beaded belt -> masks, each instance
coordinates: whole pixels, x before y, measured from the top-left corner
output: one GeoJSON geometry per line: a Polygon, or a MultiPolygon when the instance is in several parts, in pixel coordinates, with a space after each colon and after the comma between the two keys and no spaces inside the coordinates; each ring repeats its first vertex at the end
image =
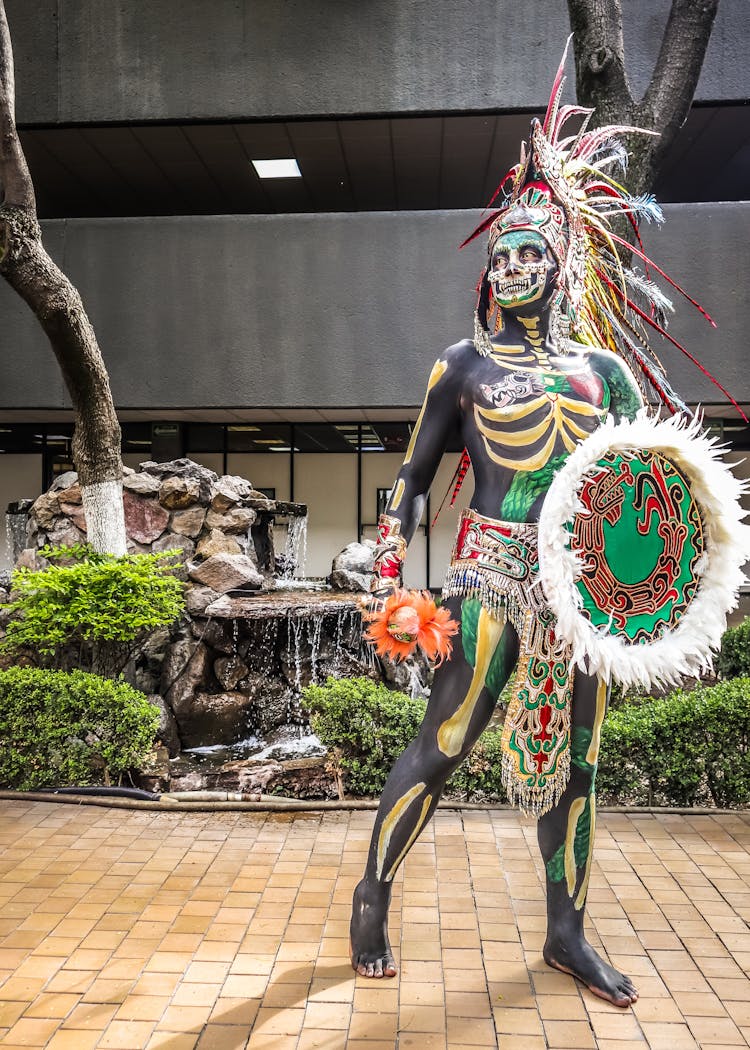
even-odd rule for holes
{"type": "Polygon", "coordinates": [[[530,607],[541,619],[548,619],[550,615],[539,582],[537,527],[535,523],[504,522],[483,516],[470,509],[463,512],[452,554],[450,567],[443,588],[444,597],[459,595],[477,597],[489,614],[497,616],[504,611],[520,635],[523,628],[524,614],[530,607]]]}

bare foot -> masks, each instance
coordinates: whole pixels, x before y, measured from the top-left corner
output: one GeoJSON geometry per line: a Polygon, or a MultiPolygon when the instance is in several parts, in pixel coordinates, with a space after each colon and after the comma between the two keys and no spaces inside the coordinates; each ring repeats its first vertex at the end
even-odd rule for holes
{"type": "Polygon", "coordinates": [[[363,879],[354,891],[352,916],[350,926],[350,956],[353,969],[362,976],[373,978],[394,977],[397,973],[397,969],[388,938],[387,927],[387,917],[390,894],[390,887],[368,887],[363,879]]]}
{"type": "Polygon", "coordinates": [[[618,971],[603,960],[586,940],[581,937],[576,943],[565,945],[561,942],[548,939],[543,950],[543,957],[548,965],[577,978],[595,994],[619,1007],[628,1007],[638,999],[638,993],[630,978],[618,971]]]}

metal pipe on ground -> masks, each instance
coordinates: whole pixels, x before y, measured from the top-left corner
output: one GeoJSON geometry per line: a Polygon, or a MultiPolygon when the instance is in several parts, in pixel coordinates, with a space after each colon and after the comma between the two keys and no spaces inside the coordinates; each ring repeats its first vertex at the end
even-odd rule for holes
{"type": "MultiPolygon", "coordinates": [[[[291,799],[275,796],[244,796],[241,800],[233,797],[237,793],[217,792],[183,792],[162,795],[154,800],[107,795],[81,794],[72,794],[67,790],[55,794],[46,791],[28,792],[0,790],[0,800],[19,801],[31,801],[128,809],[177,812],[207,812],[240,811],[263,813],[286,812],[313,812],[375,810],[378,806],[378,800],[363,799],[325,800],[320,801],[291,799]],[[201,800],[189,801],[196,795],[201,795],[201,800]]],[[[713,816],[723,814],[741,815],[747,813],[748,809],[735,809],[672,807],[598,806],[598,812],[605,812],[648,815],[713,816]]],[[[511,811],[517,809],[506,804],[441,800],[437,807],[444,810],[477,811],[511,811]]]]}

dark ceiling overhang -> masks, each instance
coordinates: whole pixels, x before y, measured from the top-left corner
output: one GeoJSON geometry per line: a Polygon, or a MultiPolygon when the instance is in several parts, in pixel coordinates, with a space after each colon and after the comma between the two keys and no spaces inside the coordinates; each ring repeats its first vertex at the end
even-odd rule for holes
{"type": "MultiPolygon", "coordinates": [[[[506,170],[517,160],[520,140],[527,134],[531,112],[398,117],[211,123],[170,123],[29,128],[20,131],[37,192],[40,218],[113,216],[424,210],[484,207],[506,170]],[[295,156],[303,178],[263,181],[257,177],[250,160],[295,156]]],[[[662,202],[685,202],[746,199],[750,182],[750,124],[747,104],[695,105],[665,162],[656,191],[662,202]]]]}

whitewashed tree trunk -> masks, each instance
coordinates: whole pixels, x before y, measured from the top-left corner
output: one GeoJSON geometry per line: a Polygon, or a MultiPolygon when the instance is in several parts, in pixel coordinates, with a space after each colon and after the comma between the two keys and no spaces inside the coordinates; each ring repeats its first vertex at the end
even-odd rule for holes
{"type": "Polygon", "coordinates": [[[15,90],[12,45],[3,0],[0,0],[0,181],[4,199],[0,207],[0,273],[29,305],[48,337],[76,412],[71,454],[79,476],[89,541],[96,551],[120,556],[127,552],[122,495],[121,433],[114,407],[109,381],[96,337],[78,292],[43,248],[32,181],[15,125],[15,90]]]}
{"type": "Polygon", "coordinates": [[[81,486],[82,503],[86,520],[88,541],[95,550],[116,555],[124,555],[127,551],[127,544],[122,495],[122,481],[110,480],[81,486]]]}

